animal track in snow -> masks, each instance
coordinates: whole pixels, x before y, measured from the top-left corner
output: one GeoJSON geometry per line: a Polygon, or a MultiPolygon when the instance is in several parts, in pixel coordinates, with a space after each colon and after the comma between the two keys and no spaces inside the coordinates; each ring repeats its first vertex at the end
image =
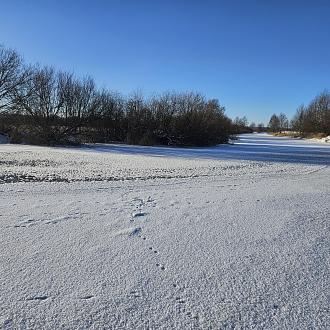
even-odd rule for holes
{"type": "Polygon", "coordinates": [[[67,215],[58,217],[54,219],[46,219],[48,218],[42,219],[28,219],[20,221],[19,223],[14,225],[13,227],[18,228],[25,228],[30,227],[35,225],[46,224],[56,224],[60,222],[71,220],[79,219],[82,214],[81,214],[78,212],[73,212],[75,213],[70,213],[67,215]]]}
{"type": "Polygon", "coordinates": [[[134,229],[129,235],[130,236],[136,236],[140,234],[142,230],[142,228],[140,227],[138,227],[134,229]]]}
{"type": "Polygon", "coordinates": [[[156,266],[160,268],[161,270],[165,270],[166,269],[165,266],[159,263],[156,263],[156,266]]]}
{"type": "Polygon", "coordinates": [[[198,319],[198,315],[189,310],[186,305],[187,301],[186,297],[185,299],[185,294],[186,288],[177,284],[178,283],[173,283],[173,287],[177,290],[177,294],[175,296],[175,303],[177,304],[179,311],[179,312],[183,312],[189,317],[196,320],[198,319]]]}
{"type": "Polygon", "coordinates": [[[30,297],[25,300],[30,301],[34,301],[32,300],[36,301],[40,301],[48,299],[48,296],[43,295],[41,296],[36,296],[30,297]]]}
{"type": "MultiPolygon", "coordinates": [[[[142,234],[142,229],[141,227],[137,227],[128,235],[130,236],[134,236],[140,238],[145,241],[147,240],[147,237],[143,235],[142,234]]],[[[159,269],[163,271],[166,270],[166,266],[159,262],[157,262],[156,265],[159,269]]],[[[155,255],[158,254],[158,250],[154,249],[154,248],[150,246],[149,245],[148,250],[155,255]]],[[[140,198],[139,200],[141,200],[140,198]]]]}
{"type": "MultiPolygon", "coordinates": [[[[176,291],[174,295],[175,297],[175,303],[179,309],[180,313],[184,312],[186,316],[196,321],[198,318],[198,316],[188,309],[186,305],[187,304],[186,299],[184,294],[185,288],[175,283],[174,282],[173,287],[176,291]]],[[[151,246],[147,246],[148,250],[156,257],[157,255],[157,260],[155,264],[157,268],[161,271],[166,271],[166,266],[160,262],[159,257],[159,251],[151,246]]],[[[145,214],[141,209],[144,204],[143,199],[138,198],[134,199],[140,203],[135,207],[139,210],[133,214],[133,218],[135,217],[144,216],[145,214]]],[[[147,240],[146,236],[142,235],[142,228],[138,226],[129,236],[134,236],[143,240],[147,240]]],[[[139,296],[136,291],[131,291],[131,296],[132,294],[134,298],[138,298],[139,296]]],[[[175,201],[173,204],[176,205],[175,201]]]]}
{"type": "MultiPolygon", "coordinates": [[[[185,287],[180,285],[176,283],[173,283],[173,287],[176,291],[174,294],[175,299],[174,301],[178,308],[180,313],[186,313],[184,314],[195,322],[198,320],[198,316],[190,310],[187,306],[187,301],[185,293],[185,287]]],[[[166,266],[160,262],[159,257],[159,251],[152,246],[147,246],[148,250],[155,256],[156,260],[155,266],[161,271],[166,271],[166,266]]],[[[133,217],[130,221],[134,221],[134,217],[141,217],[147,214],[140,209],[145,205],[144,199],[139,198],[135,198],[134,201],[139,201],[139,205],[134,206],[139,210],[132,213],[133,217]]],[[[147,240],[147,237],[144,235],[142,235],[142,227],[138,227],[133,230],[129,236],[134,236],[143,240],[147,240]]],[[[132,298],[140,298],[139,294],[134,290],[129,293],[134,297],[132,298]]],[[[147,202],[152,201],[149,197],[147,202]]],[[[173,202],[174,206],[176,201],[173,202]]]]}
{"type": "MultiPolygon", "coordinates": [[[[146,213],[141,211],[137,211],[139,212],[133,212],[132,214],[132,218],[142,217],[146,215],[146,213]]],[[[130,220],[133,221],[134,221],[134,219],[130,220]]]]}
{"type": "Polygon", "coordinates": [[[146,237],[141,235],[142,228],[141,227],[137,227],[141,229],[137,234],[137,237],[142,238],[140,239],[146,240],[146,237]]]}
{"type": "Polygon", "coordinates": [[[92,295],[88,295],[80,297],[80,299],[84,300],[88,300],[92,298],[94,298],[94,296],[92,295]]]}
{"type": "MultiPolygon", "coordinates": [[[[153,199],[149,196],[145,201],[143,198],[139,198],[137,197],[133,198],[132,203],[129,205],[134,206],[137,211],[135,211],[136,214],[140,213],[146,213],[142,211],[143,206],[144,207],[148,207],[150,206],[154,207],[157,205],[154,199],[153,199]]],[[[142,214],[144,215],[146,214],[142,214]]]]}
{"type": "Polygon", "coordinates": [[[141,296],[136,290],[132,290],[131,292],[130,290],[130,295],[134,298],[140,298],[141,296]]]}

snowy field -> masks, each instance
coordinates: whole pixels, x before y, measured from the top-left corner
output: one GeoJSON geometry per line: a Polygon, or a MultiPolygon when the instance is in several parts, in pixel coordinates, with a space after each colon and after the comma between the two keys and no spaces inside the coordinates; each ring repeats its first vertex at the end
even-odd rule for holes
{"type": "Polygon", "coordinates": [[[329,302],[330,251],[329,247],[330,145],[309,141],[274,137],[263,134],[241,135],[234,144],[208,148],[137,147],[121,145],[92,145],[81,148],[54,148],[0,144],[0,329],[330,329],[329,302]]]}

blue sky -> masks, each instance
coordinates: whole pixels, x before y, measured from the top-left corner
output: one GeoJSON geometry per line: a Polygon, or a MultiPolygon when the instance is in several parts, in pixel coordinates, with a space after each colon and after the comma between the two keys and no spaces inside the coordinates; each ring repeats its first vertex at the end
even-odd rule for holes
{"type": "Polygon", "coordinates": [[[250,121],[268,121],[273,112],[286,112],[290,117],[301,103],[307,103],[317,94],[330,86],[330,1],[326,0],[259,0],[203,1],[141,0],[93,1],[33,0],[25,1],[1,1],[0,22],[0,43],[21,52],[27,62],[52,65],[59,69],[73,71],[80,75],[92,75],[100,87],[106,87],[127,94],[138,89],[148,95],[170,90],[185,91],[190,90],[202,92],[207,98],[218,98],[225,107],[228,115],[232,117],[246,115],[250,121]]]}

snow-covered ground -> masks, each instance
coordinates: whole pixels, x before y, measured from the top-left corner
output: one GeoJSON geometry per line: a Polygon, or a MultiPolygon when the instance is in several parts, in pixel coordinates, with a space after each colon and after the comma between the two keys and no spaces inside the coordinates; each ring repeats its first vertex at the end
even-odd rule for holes
{"type": "Polygon", "coordinates": [[[326,329],[330,328],[329,311],[329,246],[330,146],[319,143],[274,137],[263,134],[242,135],[235,144],[210,148],[137,147],[120,145],[100,145],[81,148],[53,148],[2,144],[0,150],[0,328],[7,329],[238,329],[243,328],[272,329],[326,329]]]}

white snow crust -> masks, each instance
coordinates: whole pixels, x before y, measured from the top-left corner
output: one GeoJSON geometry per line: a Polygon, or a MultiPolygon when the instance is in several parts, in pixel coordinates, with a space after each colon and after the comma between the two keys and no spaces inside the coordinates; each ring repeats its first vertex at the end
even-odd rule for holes
{"type": "Polygon", "coordinates": [[[329,286],[330,252],[329,246],[330,146],[322,143],[274,137],[264,134],[241,135],[234,144],[209,148],[186,148],[142,147],[119,145],[91,145],[80,148],[57,148],[1,144],[0,149],[0,329],[329,329],[329,286]]]}

